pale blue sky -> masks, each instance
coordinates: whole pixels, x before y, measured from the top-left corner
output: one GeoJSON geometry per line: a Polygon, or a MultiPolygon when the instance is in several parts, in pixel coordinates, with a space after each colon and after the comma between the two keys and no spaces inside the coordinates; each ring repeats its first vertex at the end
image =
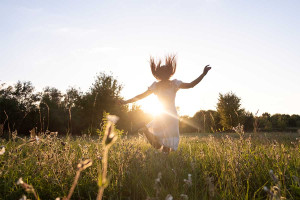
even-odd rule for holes
{"type": "MultiPolygon", "coordinates": [[[[300,1],[280,0],[206,0],[192,1],[160,0],[144,1],[140,0],[132,1],[80,1],[76,0],[54,1],[17,1],[9,0],[0,2],[0,81],[11,84],[23,79],[31,81],[38,91],[47,86],[53,86],[64,92],[69,86],[76,86],[86,92],[93,82],[97,73],[104,71],[113,73],[124,86],[122,94],[126,99],[145,91],[155,80],[150,72],[149,55],[161,57],[169,53],[176,53],[178,57],[178,68],[174,77],[185,82],[191,81],[201,74],[204,66],[209,63],[213,68],[200,84],[193,89],[178,91],[176,103],[180,108],[180,114],[192,114],[201,109],[216,109],[218,94],[232,91],[242,99],[242,107],[254,113],[259,109],[259,114],[265,112],[274,113],[300,114],[300,77],[300,28],[299,24],[300,14],[300,1]]],[[[140,103],[149,106],[155,98],[151,97],[140,103]]]]}

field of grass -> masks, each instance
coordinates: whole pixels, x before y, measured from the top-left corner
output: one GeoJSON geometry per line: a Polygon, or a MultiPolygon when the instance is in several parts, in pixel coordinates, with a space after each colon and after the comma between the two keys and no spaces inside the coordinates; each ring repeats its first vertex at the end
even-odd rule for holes
{"type": "MultiPolygon", "coordinates": [[[[271,199],[271,194],[284,197],[288,199],[300,199],[300,137],[299,133],[267,133],[247,134],[242,137],[236,134],[215,133],[217,134],[190,134],[182,136],[178,150],[167,155],[152,148],[143,137],[123,137],[118,139],[108,151],[108,171],[109,185],[104,191],[103,199],[166,199],[167,195],[171,199],[200,199],[271,199]]],[[[93,164],[82,172],[71,199],[96,199],[98,191],[98,175],[101,165],[103,146],[100,140],[88,137],[62,138],[50,134],[39,136],[38,140],[14,137],[11,141],[0,140],[0,146],[6,150],[0,156],[0,199],[20,199],[24,193],[30,200],[35,198],[32,193],[27,193],[21,186],[16,183],[21,176],[26,184],[31,184],[41,199],[54,199],[67,196],[73,182],[77,169],[77,164],[82,160],[91,159],[93,164]]]]}

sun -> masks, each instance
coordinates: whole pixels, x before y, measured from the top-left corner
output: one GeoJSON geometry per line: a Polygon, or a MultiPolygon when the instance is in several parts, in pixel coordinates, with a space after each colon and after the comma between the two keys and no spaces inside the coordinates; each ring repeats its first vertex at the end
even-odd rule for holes
{"type": "Polygon", "coordinates": [[[152,96],[152,95],[140,101],[139,104],[141,105],[141,109],[145,112],[151,114],[153,116],[157,116],[163,112],[163,108],[156,96],[152,96]]]}

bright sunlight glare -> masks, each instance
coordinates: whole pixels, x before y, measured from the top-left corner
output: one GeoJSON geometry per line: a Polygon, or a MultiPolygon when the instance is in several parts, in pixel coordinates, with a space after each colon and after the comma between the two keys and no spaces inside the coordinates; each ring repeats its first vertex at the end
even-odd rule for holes
{"type": "Polygon", "coordinates": [[[161,104],[157,98],[156,96],[152,95],[140,101],[139,104],[141,105],[141,109],[145,112],[150,114],[154,116],[156,116],[162,113],[163,112],[163,108],[161,104]]]}

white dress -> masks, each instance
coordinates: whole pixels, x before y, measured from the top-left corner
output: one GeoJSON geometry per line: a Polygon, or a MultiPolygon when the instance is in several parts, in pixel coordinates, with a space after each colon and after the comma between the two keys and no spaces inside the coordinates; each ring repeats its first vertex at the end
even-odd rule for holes
{"type": "Polygon", "coordinates": [[[182,82],[175,79],[164,83],[160,82],[154,82],[148,89],[152,91],[158,98],[164,109],[162,113],[154,118],[154,120],[147,124],[147,127],[150,132],[158,138],[160,144],[164,146],[168,147],[174,150],[177,150],[179,142],[179,121],[175,105],[175,100],[176,94],[182,82]]]}

